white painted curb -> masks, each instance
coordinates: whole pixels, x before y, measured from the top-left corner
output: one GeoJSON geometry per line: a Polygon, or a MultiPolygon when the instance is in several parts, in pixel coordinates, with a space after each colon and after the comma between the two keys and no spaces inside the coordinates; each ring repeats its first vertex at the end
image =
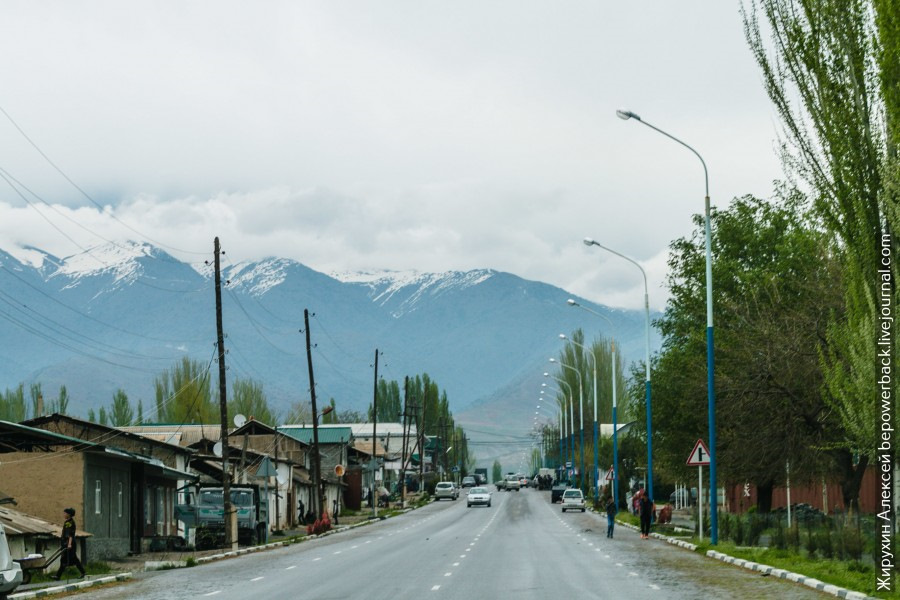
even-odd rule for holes
{"type": "Polygon", "coordinates": [[[74,583],[57,586],[24,592],[12,594],[8,596],[9,600],[29,600],[66,592],[73,592],[102,584],[113,583],[119,581],[124,581],[131,578],[132,574],[129,572],[119,574],[81,581],[74,583]]]}
{"type": "MultiPolygon", "coordinates": [[[[733,557],[713,550],[706,551],[706,556],[717,560],[753,571],[802,584],[813,589],[827,593],[837,597],[852,600],[877,600],[876,598],[854,591],[828,584],[813,578],[781,569],[743,559],[733,557]]],[[[669,543],[695,552],[698,546],[685,541],[655,533],[650,533],[651,537],[665,541],[669,543]]],[[[616,520],[617,524],[633,530],[640,530],[636,526],[616,520]]]]}

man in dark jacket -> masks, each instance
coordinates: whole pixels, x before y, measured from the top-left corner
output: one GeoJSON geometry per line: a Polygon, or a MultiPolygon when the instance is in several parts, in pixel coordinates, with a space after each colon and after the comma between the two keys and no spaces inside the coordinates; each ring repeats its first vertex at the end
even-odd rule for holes
{"type": "Polygon", "coordinates": [[[616,504],[611,495],[607,500],[605,507],[606,512],[607,516],[607,522],[608,526],[607,531],[607,538],[613,538],[614,527],[615,521],[615,517],[617,512],[616,508],[616,504]]]}
{"type": "Polygon", "coordinates": [[[65,520],[63,526],[61,537],[61,545],[63,549],[60,566],[53,579],[59,580],[67,567],[72,566],[76,567],[80,573],[80,578],[85,577],[85,570],[76,554],[76,548],[75,544],[76,534],[76,524],[74,520],[75,510],[71,508],[67,508],[63,511],[65,520]]]}
{"type": "Polygon", "coordinates": [[[648,539],[649,537],[651,522],[653,517],[654,509],[653,503],[647,494],[643,493],[641,496],[639,504],[639,511],[641,527],[641,539],[648,539]]]}

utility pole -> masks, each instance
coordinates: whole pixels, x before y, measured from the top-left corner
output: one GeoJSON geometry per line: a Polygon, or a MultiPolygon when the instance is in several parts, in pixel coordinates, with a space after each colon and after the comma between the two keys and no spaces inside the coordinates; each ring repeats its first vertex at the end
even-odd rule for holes
{"type": "Polygon", "coordinates": [[[420,460],[419,491],[421,494],[424,490],[425,483],[424,479],[425,449],[426,440],[425,433],[425,427],[427,394],[427,388],[423,394],[421,410],[421,429],[419,430],[420,446],[420,460]]]}
{"type": "Polygon", "coordinates": [[[376,496],[376,492],[377,488],[375,478],[377,472],[376,457],[375,451],[377,440],[377,418],[378,374],[378,348],[375,349],[374,373],[373,408],[373,425],[372,448],[372,459],[373,463],[372,482],[372,493],[371,497],[373,502],[374,516],[377,517],[378,511],[378,500],[376,496]]]}
{"type": "Polygon", "coordinates": [[[320,450],[318,438],[318,429],[317,425],[318,417],[316,402],[315,386],[312,360],[311,353],[311,340],[309,322],[309,313],[308,309],[304,309],[304,316],[306,343],[306,347],[308,359],[308,368],[310,387],[313,428],[314,456],[313,455],[315,500],[314,503],[316,519],[320,518],[324,510],[324,495],[322,484],[320,456],[320,450]]]}
{"type": "Polygon", "coordinates": [[[409,381],[409,377],[406,375],[404,382],[404,406],[402,415],[403,419],[402,432],[403,437],[402,441],[401,478],[400,484],[401,488],[401,508],[405,508],[405,501],[406,483],[405,472],[407,457],[408,432],[407,429],[407,405],[409,381]]]}
{"type": "Polygon", "coordinates": [[[223,516],[225,533],[225,548],[237,549],[237,530],[236,515],[232,506],[230,492],[230,478],[228,458],[228,429],[227,416],[225,351],[222,312],[220,261],[220,250],[219,237],[214,238],[214,278],[216,313],[217,341],[219,378],[220,418],[220,442],[222,449],[223,516]]]}

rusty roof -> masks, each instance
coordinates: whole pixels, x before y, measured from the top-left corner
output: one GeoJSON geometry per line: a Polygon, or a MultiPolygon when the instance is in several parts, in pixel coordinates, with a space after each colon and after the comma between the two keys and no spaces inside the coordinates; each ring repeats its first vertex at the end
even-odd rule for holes
{"type": "MultiPolygon", "coordinates": [[[[59,537],[61,533],[62,525],[49,522],[39,518],[13,509],[6,506],[0,506],[0,522],[8,536],[27,535],[33,535],[51,537],[59,537]]],[[[76,533],[76,537],[85,537],[92,535],[80,529],[76,533]]]]}

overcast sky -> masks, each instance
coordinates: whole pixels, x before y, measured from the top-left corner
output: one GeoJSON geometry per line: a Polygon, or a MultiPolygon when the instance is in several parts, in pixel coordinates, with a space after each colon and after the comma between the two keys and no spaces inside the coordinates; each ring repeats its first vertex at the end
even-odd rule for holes
{"type": "Polygon", "coordinates": [[[775,152],[776,122],[743,36],[738,1],[546,1],[273,1],[115,2],[6,0],[0,9],[0,105],[61,170],[105,209],[101,212],[43,158],[0,113],[0,167],[58,210],[31,208],[8,183],[0,180],[0,248],[33,245],[65,257],[108,239],[145,239],[192,263],[205,259],[217,234],[232,261],[287,256],[323,272],[381,269],[435,271],[492,268],[557,285],[596,302],[634,308],[642,306],[641,277],[632,265],[580,242],[587,235],[637,259],[649,272],[653,307],[663,308],[666,251],[670,241],[691,231],[691,215],[702,211],[704,189],[701,163],[690,152],[639,123],[615,118],[616,108],[628,108],[695,147],[708,163],[712,203],[721,206],[746,193],[767,197],[781,171],[775,152]]]}

